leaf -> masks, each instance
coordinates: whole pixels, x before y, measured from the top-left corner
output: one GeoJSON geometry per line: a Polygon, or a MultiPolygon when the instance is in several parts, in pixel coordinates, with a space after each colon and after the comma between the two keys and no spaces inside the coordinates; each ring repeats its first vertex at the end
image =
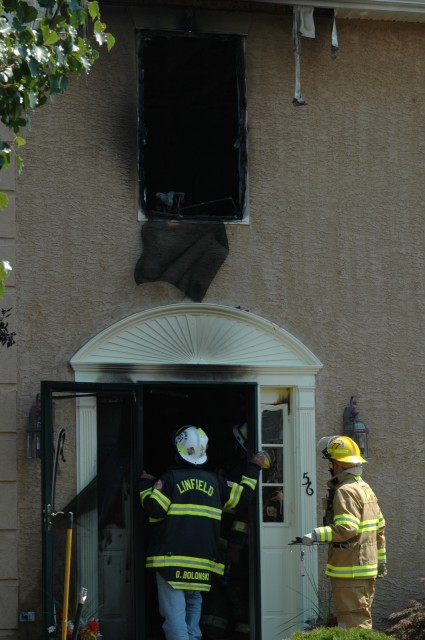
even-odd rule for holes
{"type": "Polygon", "coordinates": [[[22,43],[26,44],[30,44],[34,42],[35,40],[35,33],[30,27],[26,27],[20,31],[19,34],[19,38],[22,43]]]}
{"type": "Polygon", "coordinates": [[[3,209],[7,207],[9,202],[9,198],[8,197],[5,193],[1,192],[0,193],[0,209],[3,209]]]}
{"type": "Polygon", "coordinates": [[[108,33],[106,34],[107,46],[107,50],[110,51],[115,44],[116,40],[114,36],[110,33],[108,33]]]}
{"type": "Polygon", "coordinates": [[[36,108],[38,104],[38,100],[36,94],[32,91],[30,90],[23,93],[23,102],[25,109],[34,109],[36,108]]]}
{"type": "Polygon", "coordinates": [[[56,0],[38,0],[41,7],[43,7],[51,9],[57,4],[56,0]]]}
{"type": "Polygon", "coordinates": [[[28,61],[28,65],[31,75],[33,78],[37,78],[39,73],[39,64],[34,58],[30,58],[28,61]]]}
{"type": "Polygon", "coordinates": [[[77,12],[80,6],[80,4],[78,0],[69,0],[69,10],[73,13],[77,12]]]}
{"type": "Polygon", "coordinates": [[[16,153],[16,162],[18,174],[21,175],[24,167],[24,164],[22,158],[18,155],[16,153]]]}
{"type": "Polygon", "coordinates": [[[42,63],[46,62],[49,56],[49,52],[47,48],[44,46],[40,46],[34,45],[32,48],[32,53],[34,57],[38,62],[42,63]]]}
{"type": "Polygon", "coordinates": [[[2,281],[6,279],[10,274],[12,270],[12,268],[10,264],[7,260],[4,260],[0,261],[0,281],[2,281]]]}
{"type": "Polygon", "coordinates": [[[10,159],[9,155],[6,151],[2,151],[0,154],[0,169],[6,169],[9,167],[10,163],[10,159]]]}
{"type": "Polygon", "coordinates": [[[94,24],[94,29],[95,33],[103,32],[106,28],[106,24],[102,23],[100,20],[96,20],[94,24]]]}
{"type": "Polygon", "coordinates": [[[59,39],[59,36],[57,32],[49,29],[44,29],[43,32],[43,36],[44,44],[47,45],[51,45],[55,44],[59,39]]]}
{"type": "MultiPolygon", "coordinates": [[[[106,26],[100,19],[99,0],[0,0],[0,108],[1,120],[16,137],[13,144],[16,149],[25,144],[25,139],[18,134],[22,127],[31,128],[31,112],[45,103],[59,92],[64,92],[72,75],[79,77],[83,71],[89,72],[94,61],[99,58],[99,51],[95,44],[106,44],[108,51],[115,45],[115,38],[106,31],[106,26]],[[92,35],[87,35],[86,25],[89,15],[92,22],[92,35]]],[[[10,148],[0,142],[0,169],[6,169],[10,164],[10,148]]],[[[4,193],[1,197],[0,207],[6,206],[7,201],[4,193]]],[[[23,161],[17,159],[18,170],[22,171],[23,161]]]]}
{"type": "Polygon", "coordinates": [[[60,92],[64,93],[67,88],[68,84],[68,78],[66,75],[62,74],[61,76],[60,74],[58,86],[60,91],[60,92]]]}
{"type": "Polygon", "coordinates": [[[88,9],[90,16],[93,20],[97,19],[100,15],[99,4],[96,0],[94,1],[89,1],[88,5],[88,9]]]}
{"type": "Polygon", "coordinates": [[[27,23],[33,22],[37,19],[38,13],[36,8],[30,5],[25,2],[21,2],[20,5],[21,14],[22,18],[22,22],[27,23]]]}

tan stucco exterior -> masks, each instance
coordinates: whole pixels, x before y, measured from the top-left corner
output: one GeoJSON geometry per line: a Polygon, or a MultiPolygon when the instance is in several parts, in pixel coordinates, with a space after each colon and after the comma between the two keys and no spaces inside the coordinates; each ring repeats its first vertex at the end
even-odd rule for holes
{"type": "MultiPolygon", "coordinates": [[[[212,283],[203,302],[242,307],[283,327],[311,350],[324,365],[317,378],[316,413],[317,437],[341,430],[343,409],[353,394],[358,397],[361,417],[370,429],[370,460],[365,476],[377,492],[387,523],[389,576],[377,586],[374,623],[383,629],[386,616],[422,594],[419,579],[424,576],[424,420],[425,353],[424,186],[425,44],[423,24],[361,20],[337,20],[340,49],[335,61],[330,56],[330,19],[316,19],[316,39],[302,41],[302,90],[308,106],[293,107],[294,70],[290,16],[255,13],[208,14],[218,29],[246,34],[249,135],[249,225],[227,225],[230,253],[212,283]]],[[[41,579],[40,461],[27,461],[25,435],[28,413],[43,379],[72,380],[69,358],[99,331],[133,312],[187,300],[179,290],[166,283],[135,285],[133,271],[141,252],[137,191],[137,97],[135,27],[143,25],[144,14],[105,8],[102,16],[118,42],[110,54],[103,53],[88,79],[72,82],[69,92],[33,115],[33,132],[27,134],[24,175],[17,181],[16,234],[14,201],[0,225],[0,246],[15,268],[1,307],[13,307],[12,327],[17,330],[17,345],[0,353],[0,638],[26,637],[17,622],[17,610],[35,609],[40,615],[41,579]]],[[[326,470],[319,465],[316,495],[324,493],[326,470]]]]}

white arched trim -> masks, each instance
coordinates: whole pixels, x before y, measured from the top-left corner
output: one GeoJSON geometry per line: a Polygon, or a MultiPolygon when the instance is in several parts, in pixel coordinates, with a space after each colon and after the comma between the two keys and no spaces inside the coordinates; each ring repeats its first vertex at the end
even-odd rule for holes
{"type": "MultiPolygon", "coordinates": [[[[88,341],[70,360],[77,380],[88,382],[140,382],[185,381],[255,382],[258,386],[258,412],[257,429],[261,429],[261,403],[278,404],[282,390],[291,390],[292,405],[288,428],[292,430],[293,466],[286,490],[291,492],[293,504],[291,536],[310,529],[316,524],[316,500],[306,493],[304,485],[305,473],[311,479],[315,479],[315,377],[322,366],[316,356],[295,337],[274,323],[246,311],[221,305],[188,303],[164,306],[133,314],[113,324],[88,341]]],[[[313,587],[318,579],[317,557],[309,553],[303,562],[311,580],[299,579],[300,612],[314,611],[317,597],[313,587]]],[[[260,527],[260,547],[277,569],[275,577],[284,575],[289,547],[280,533],[276,545],[268,540],[267,523],[260,527]]],[[[90,429],[84,421],[86,407],[81,405],[78,409],[81,441],[87,432],[92,438],[81,454],[80,474],[83,478],[96,456],[96,410],[90,412],[90,429]]],[[[267,624],[283,626],[285,619],[282,607],[285,597],[284,589],[276,591],[274,582],[266,581],[262,598],[273,605],[267,624]]],[[[88,566],[90,558],[97,558],[97,537],[91,533],[85,542],[83,562],[88,566]]],[[[94,399],[89,397],[78,400],[89,404],[94,399]]],[[[264,626],[263,639],[271,636],[264,626]]]]}
{"type": "Polygon", "coordinates": [[[299,340],[277,325],[249,312],[221,305],[188,303],[164,306],[133,314],[115,323],[95,336],[72,357],[70,363],[74,370],[104,370],[118,366],[174,365],[208,365],[247,366],[259,368],[275,368],[315,374],[322,366],[319,360],[299,340]]]}

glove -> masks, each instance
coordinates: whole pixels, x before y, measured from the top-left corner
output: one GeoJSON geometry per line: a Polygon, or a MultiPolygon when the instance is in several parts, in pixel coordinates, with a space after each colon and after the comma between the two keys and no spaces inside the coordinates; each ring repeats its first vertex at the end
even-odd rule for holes
{"type": "Polygon", "coordinates": [[[270,468],[270,457],[268,453],[264,451],[260,451],[256,453],[251,457],[250,462],[251,463],[256,465],[262,469],[266,469],[270,468]]]}
{"type": "Polygon", "coordinates": [[[145,470],[143,470],[139,477],[142,480],[151,480],[155,481],[156,479],[156,477],[151,474],[150,474],[145,470]]]}
{"type": "Polygon", "coordinates": [[[304,535],[302,539],[302,544],[307,546],[311,546],[315,540],[314,534],[312,533],[308,533],[304,535]]]}
{"type": "Polygon", "coordinates": [[[379,579],[384,578],[387,574],[387,572],[386,563],[381,563],[379,564],[378,565],[378,571],[377,578],[379,579]]]}

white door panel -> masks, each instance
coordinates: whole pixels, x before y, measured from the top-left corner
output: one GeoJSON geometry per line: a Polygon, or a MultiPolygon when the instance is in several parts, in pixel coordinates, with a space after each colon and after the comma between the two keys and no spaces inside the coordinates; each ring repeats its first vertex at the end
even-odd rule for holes
{"type": "Polygon", "coordinates": [[[272,470],[263,472],[261,486],[261,507],[262,521],[260,527],[262,557],[261,562],[262,638],[266,640],[277,640],[290,635],[297,628],[302,628],[303,617],[302,612],[302,592],[299,549],[288,545],[298,534],[296,517],[297,511],[296,504],[294,470],[294,444],[295,440],[288,417],[288,404],[274,405],[261,404],[260,437],[261,447],[272,454],[272,470]]]}

